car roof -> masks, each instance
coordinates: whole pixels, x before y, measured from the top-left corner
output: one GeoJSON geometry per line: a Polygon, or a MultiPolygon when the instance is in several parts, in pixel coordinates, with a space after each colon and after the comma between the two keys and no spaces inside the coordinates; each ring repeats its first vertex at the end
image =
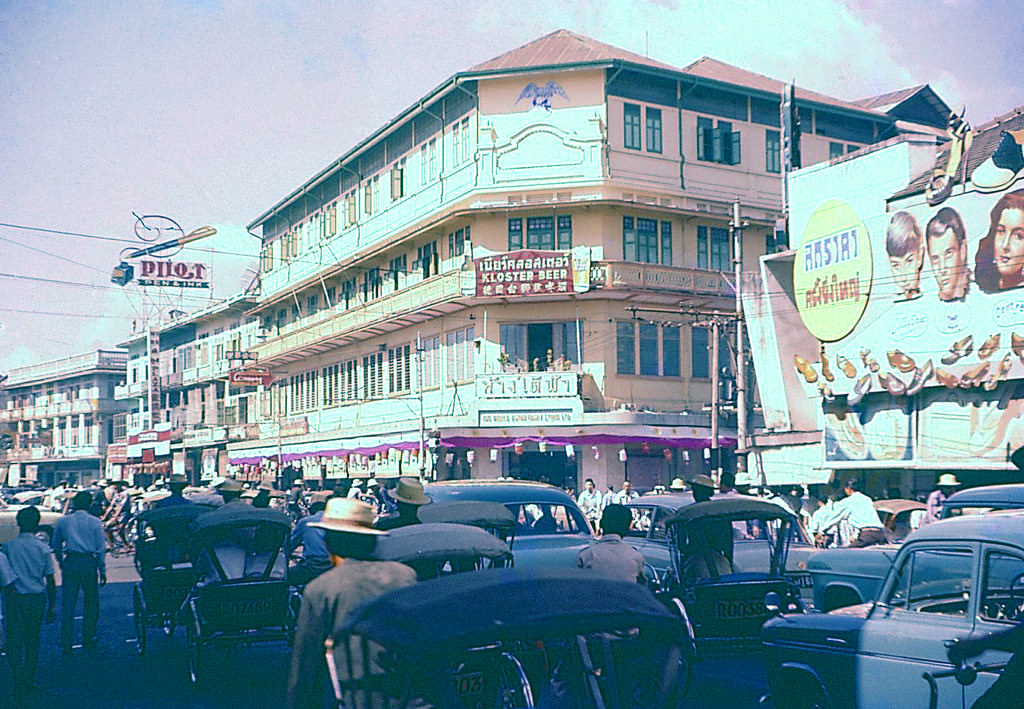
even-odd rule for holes
{"type": "Polygon", "coordinates": [[[738,496],[726,496],[692,504],[682,508],[673,516],[666,521],[668,525],[695,522],[700,520],[721,518],[730,519],[794,519],[794,515],[788,510],[777,504],[756,498],[736,495],[738,496]]]}
{"type": "Polygon", "coordinates": [[[627,503],[627,506],[654,506],[663,507],[675,510],[687,505],[693,504],[694,499],[690,491],[675,493],[645,494],[627,503]]]}
{"type": "Polygon", "coordinates": [[[943,504],[948,505],[965,505],[978,503],[989,504],[995,503],[1000,504],[1019,504],[1024,507],[1024,484],[1003,484],[978,487],[961,490],[949,496],[943,504]]]}
{"type": "Polygon", "coordinates": [[[567,502],[573,503],[572,498],[560,488],[544,483],[529,481],[486,480],[458,480],[427,483],[424,491],[438,501],[477,500],[506,503],[522,502],[553,503],[565,504],[567,502]]]}
{"type": "Polygon", "coordinates": [[[979,540],[1009,544],[1020,547],[1024,538],[1024,510],[1007,510],[981,515],[959,516],[940,520],[923,526],[909,535],[905,542],[944,540],[979,540]]]}

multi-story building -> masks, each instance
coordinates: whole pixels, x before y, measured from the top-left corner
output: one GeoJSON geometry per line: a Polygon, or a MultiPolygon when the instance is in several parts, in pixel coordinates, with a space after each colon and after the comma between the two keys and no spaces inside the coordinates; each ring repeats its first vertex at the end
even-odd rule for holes
{"type": "Polygon", "coordinates": [[[245,314],[256,303],[251,296],[243,293],[189,314],[182,314],[136,333],[120,345],[128,350],[127,382],[117,390],[118,398],[128,402],[123,441],[126,473],[133,475],[159,475],[174,471],[188,474],[193,481],[207,480],[227,470],[226,445],[230,439],[242,439],[257,434],[245,426],[254,420],[254,388],[250,385],[236,385],[229,381],[229,370],[245,362],[255,341],[257,321],[245,314]]]}
{"type": "MultiPolygon", "coordinates": [[[[688,312],[735,309],[729,275],[740,255],[743,269],[755,269],[760,255],[774,248],[775,226],[782,213],[783,136],[779,118],[784,84],[707,57],[681,69],[561,30],[453,76],[263,213],[249,227],[261,233],[260,295],[252,313],[260,319],[259,365],[275,373],[276,382],[259,390],[260,437],[227,445],[234,465],[255,465],[280,457],[313,478],[425,472],[442,477],[517,475],[576,487],[586,477],[617,486],[627,476],[642,488],[703,469],[712,442],[708,408],[713,370],[730,364],[730,348],[723,341],[719,362],[709,362],[709,329],[688,312]],[[744,229],[730,232],[730,215],[738,199],[744,229]]],[[[907,130],[901,116],[797,88],[803,164],[817,163],[907,130]]],[[[723,421],[719,444],[734,446],[734,431],[723,421]]]]}
{"type": "Polygon", "coordinates": [[[12,369],[0,387],[0,481],[9,484],[39,483],[47,486],[66,481],[79,484],[97,480],[103,476],[107,447],[118,436],[116,415],[124,410],[122,403],[115,400],[114,389],[124,381],[127,357],[126,352],[115,350],[100,350],[12,369]]]}

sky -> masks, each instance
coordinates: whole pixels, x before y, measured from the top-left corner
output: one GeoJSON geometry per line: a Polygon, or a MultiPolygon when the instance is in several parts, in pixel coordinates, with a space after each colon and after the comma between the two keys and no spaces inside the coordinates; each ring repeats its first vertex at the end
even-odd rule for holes
{"type": "Polygon", "coordinates": [[[925,82],[951,106],[964,105],[975,126],[1024,104],[1024,86],[1011,68],[1024,65],[1018,3],[1010,0],[824,0],[791,2],[648,0],[366,2],[299,0],[176,0],[88,1],[0,0],[0,371],[118,344],[157,307],[192,310],[239,292],[260,244],[244,227],[369,134],[456,73],[562,27],[679,67],[705,55],[850,101],[925,82]],[[135,285],[122,289],[108,280],[124,249],[139,246],[136,215],[167,215],[187,231],[209,224],[219,232],[178,257],[213,263],[213,292],[193,290],[174,300],[144,295],[135,285]]]}

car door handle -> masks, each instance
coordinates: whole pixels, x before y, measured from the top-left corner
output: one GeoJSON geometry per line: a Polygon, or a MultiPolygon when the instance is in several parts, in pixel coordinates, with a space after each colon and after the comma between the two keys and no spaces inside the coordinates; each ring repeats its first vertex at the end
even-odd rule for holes
{"type": "Polygon", "coordinates": [[[845,638],[830,636],[825,638],[825,642],[831,645],[845,646],[849,643],[845,638]]]}

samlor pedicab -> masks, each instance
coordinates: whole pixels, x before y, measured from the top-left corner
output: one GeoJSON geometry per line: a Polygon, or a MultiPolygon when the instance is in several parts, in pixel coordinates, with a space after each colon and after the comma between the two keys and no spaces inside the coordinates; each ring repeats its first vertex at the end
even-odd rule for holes
{"type": "Polygon", "coordinates": [[[545,570],[496,569],[444,576],[389,592],[357,607],[339,633],[326,641],[328,669],[339,707],[435,707],[449,709],[487,707],[507,709],[536,706],[614,709],[658,709],[678,706],[688,680],[683,623],[641,585],[598,577],[581,569],[545,570]]]}
{"type": "Polygon", "coordinates": [[[421,507],[417,513],[421,522],[426,523],[445,522],[473,526],[488,532],[497,537],[511,548],[513,546],[516,521],[514,515],[501,503],[495,502],[468,500],[469,501],[437,502],[421,507]]]}
{"type": "Polygon", "coordinates": [[[196,582],[186,601],[190,675],[193,682],[199,682],[206,651],[210,648],[253,644],[259,642],[291,641],[294,633],[295,617],[288,580],[285,545],[291,526],[290,519],[283,513],[270,509],[231,505],[197,516],[191,528],[191,550],[196,573],[196,582]]]}
{"type": "Polygon", "coordinates": [[[513,556],[508,547],[503,541],[479,528],[463,524],[443,523],[423,523],[391,530],[377,541],[375,556],[380,560],[404,563],[415,570],[420,581],[448,574],[492,568],[501,568],[513,565],[513,556]]]}
{"type": "Polygon", "coordinates": [[[196,579],[189,542],[189,526],[197,516],[208,509],[193,505],[183,505],[147,510],[133,519],[136,537],[134,563],[141,580],[133,586],[133,614],[139,653],[145,653],[147,646],[147,627],[161,627],[167,636],[173,634],[175,626],[181,622],[184,605],[196,579]]]}

